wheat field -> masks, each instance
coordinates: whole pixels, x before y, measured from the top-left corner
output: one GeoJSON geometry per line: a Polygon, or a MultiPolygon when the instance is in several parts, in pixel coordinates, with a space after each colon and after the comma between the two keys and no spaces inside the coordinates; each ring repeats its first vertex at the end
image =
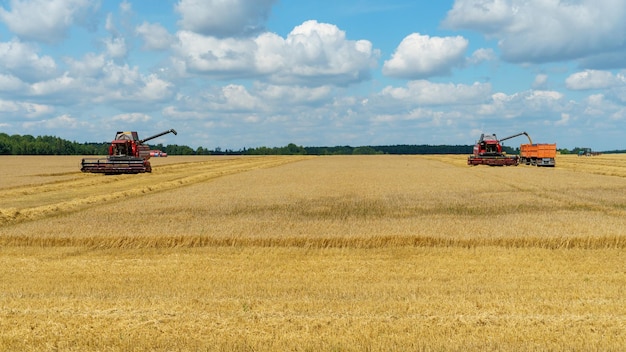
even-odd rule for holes
{"type": "Polygon", "coordinates": [[[466,166],[464,156],[374,156],[153,157],[153,174],[109,176],[79,173],[80,157],[0,157],[0,350],[127,351],[151,350],[254,351],[361,351],[562,350],[619,351],[626,347],[626,155],[603,155],[594,157],[558,156],[556,168],[466,166]]]}

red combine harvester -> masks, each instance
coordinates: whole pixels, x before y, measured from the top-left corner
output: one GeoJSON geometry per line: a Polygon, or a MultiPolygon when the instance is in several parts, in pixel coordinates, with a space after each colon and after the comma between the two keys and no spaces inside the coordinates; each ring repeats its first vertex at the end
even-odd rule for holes
{"type": "Polygon", "coordinates": [[[478,165],[501,166],[517,166],[519,163],[519,156],[507,156],[506,153],[502,152],[502,147],[501,142],[521,135],[526,135],[532,145],[532,141],[526,132],[521,133],[517,134],[498,140],[495,134],[489,135],[481,134],[480,140],[476,144],[473,149],[473,154],[468,157],[467,164],[473,166],[478,165]]]}
{"type": "Polygon", "coordinates": [[[152,171],[149,160],[151,156],[150,147],[143,143],[169,133],[178,134],[173,128],[150,137],[140,140],[138,136],[137,132],[117,132],[115,138],[109,147],[109,152],[107,158],[84,158],[81,163],[81,172],[112,174],[132,174],[150,172],[152,171]]]}

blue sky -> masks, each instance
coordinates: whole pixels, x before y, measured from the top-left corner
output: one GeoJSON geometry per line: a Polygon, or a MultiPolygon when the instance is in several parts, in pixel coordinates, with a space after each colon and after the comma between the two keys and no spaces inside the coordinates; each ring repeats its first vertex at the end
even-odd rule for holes
{"type": "MultiPolygon", "coordinates": [[[[11,134],[52,135],[80,142],[110,141],[117,130],[135,130],[145,137],[174,127],[180,134],[164,136],[154,142],[227,149],[294,144],[308,146],[417,144],[471,144],[483,133],[495,133],[501,137],[527,131],[536,143],[556,143],[561,148],[590,147],[596,150],[626,149],[626,3],[622,0],[508,0],[390,1],[358,0],[325,1],[235,0],[102,1],[92,0],[0,0],[0,132],[11,134]]],[[[506,142],[513,146],[526,141],[517,139],[506,142]]]]}

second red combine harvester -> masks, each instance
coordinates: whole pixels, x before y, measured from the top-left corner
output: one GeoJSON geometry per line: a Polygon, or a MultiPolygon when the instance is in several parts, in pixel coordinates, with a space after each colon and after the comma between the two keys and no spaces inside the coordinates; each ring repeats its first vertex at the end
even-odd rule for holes
{"type": "Polygon", "coordinates": [[[526,132],[522,132],[511,136],[500,139],[497,138],[495,134],[489,135],[482,134],[479,140],[473,148],[473,154],[468,157],[467,164],[473,166],[478,165],[501,166],[517,166],[519,163],[519,156],[515,155],[511,156],[506,155],[506,153],[502,151],[502,147],[501,142],[521,135],[526,135],[532,145],[532,141],[526,132]]]}
{"type": "Polygon", "coordinates": [[[151,156],[151,152],[149,146],[143,143],[169,133],[178,134],[173,128],[150,137],[140,140],[138,136],[137,132],[117,132],[115,138],[109,147],[107,158],[86,158],[82,160],[81,167],[81,172],[112,174],[133,174],[151,172],[152,170],[149,160],[151,156]]]}
{"type": "Polygon", "coordinates": [[[555,167],[556,144],[533,144],[532,140],[526,132],[521,132],[498,140],[495,134],[489,135],[482,134],[479,140],[473,148],[473,154],[468,157],[467,164],[472,166],[477,165],[502,166],[516,166],[520,163],[528,165],[555,167]],[[529,139],[529,144],[520,144],[520,155],[507,156],[502,150],[501,142],[524,134],[529,139]]]}

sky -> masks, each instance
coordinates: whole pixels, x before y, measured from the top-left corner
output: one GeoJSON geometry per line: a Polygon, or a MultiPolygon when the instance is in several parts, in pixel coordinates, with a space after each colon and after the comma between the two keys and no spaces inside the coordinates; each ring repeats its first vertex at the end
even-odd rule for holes
{"type": "MultiPolygon", "coordinates": [[[[156,143],[239,150],[245,148],[285,146],[290,143],[303,146],[430,144],[472,145],[483,133],[504,137],[526,131],[535,143],[557,143],[558,148],[586,147],[602,151],[626,148],[626,0],[323,0],[309,1],[277,0],[0,0],[0,133],[56,136],[75,142],[106,142],[112,140],[116,131],[138,131],[140,139],[174,128],[179,135],[168,134],[152,141],[156,143]]],[[[518,136],[503,143],[512,146],[527,142],[518,136]]]]}

